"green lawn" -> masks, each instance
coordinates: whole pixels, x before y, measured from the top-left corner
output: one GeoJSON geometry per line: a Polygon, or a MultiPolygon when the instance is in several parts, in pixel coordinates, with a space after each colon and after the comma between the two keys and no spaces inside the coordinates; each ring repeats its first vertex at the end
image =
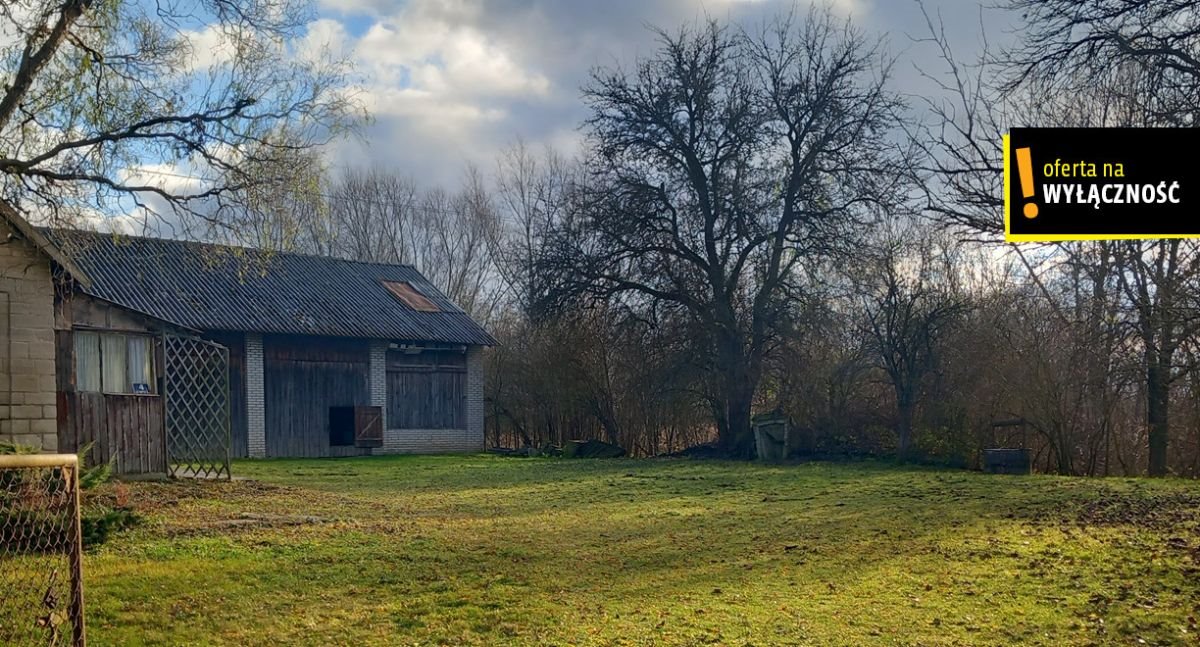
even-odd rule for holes
{"type": "Polygon", "coordinates": [[[129,485],[129,499],[147,515],[147,523],[113,538],[85,559],[90,644],[367,645],[929,645],[1196,644],[1200,611],[1200,486],[1197,482],[997,476],[858,464],[758,465],[676,460],[575,461],[470,456],[238,462],[234,472],[255,480],[230,483],[145,483],[129,485]]]}

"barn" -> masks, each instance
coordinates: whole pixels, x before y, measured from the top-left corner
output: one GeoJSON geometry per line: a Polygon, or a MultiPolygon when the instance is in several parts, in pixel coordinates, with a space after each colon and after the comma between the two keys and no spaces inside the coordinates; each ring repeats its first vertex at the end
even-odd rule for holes
{"type": "Polygon", "coordinates": [[[93,461],[113,461],[120,473],[179,473],[180,468],[221,471],[222,457],[317,457],[396,453],[480,451],[484,446],[482,349],[495,340],[413,267],[173,240],[35,228],[31,234],[42,238],[53,285],[53,337],[56,446],[62,452],[92,445],[93,461]]]}

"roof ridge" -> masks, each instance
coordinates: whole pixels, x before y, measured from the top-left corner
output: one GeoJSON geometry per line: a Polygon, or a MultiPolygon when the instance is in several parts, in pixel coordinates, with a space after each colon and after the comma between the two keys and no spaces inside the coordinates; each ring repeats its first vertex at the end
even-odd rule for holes
{"type": "Polygon", "coordinates": [[[105,232],[93,230],[64,227],[38,226],[37,229],[55,234],[75,235],[80,234],[87,236],[122,239],[123,238],[160,242],[172,244],[180,244],[211,248],[231,250],[245,250],[264,255],[284,256],[312,258],[348,263],[389,267],[400,267],[412,269],[420,273],[420,270],[410,263],[398,263],[357,259],[306,252],[283,250],[274,250],[246,245],[238,245],[197,240],[128,234],[120,232],[105,232]]]}

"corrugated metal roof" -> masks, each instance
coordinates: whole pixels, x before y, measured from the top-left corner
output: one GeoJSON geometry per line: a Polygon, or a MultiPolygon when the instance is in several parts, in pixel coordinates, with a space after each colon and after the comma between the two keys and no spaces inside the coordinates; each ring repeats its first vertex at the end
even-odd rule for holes
{"type": "Polygon", "coordinates": [[[496,341],[412,266],[371,263],[292,253],[268,253],[251,248],[231,247],[196,242],[103,234],[69,230],[42,230],[69,252],[91,281],[85,293],[181,326],[204,330],[224,330],[491,345],[496,341]],[[440,312],[417,312],[390,293],[380,281],[406,281],[440,307],[440,312]]]}

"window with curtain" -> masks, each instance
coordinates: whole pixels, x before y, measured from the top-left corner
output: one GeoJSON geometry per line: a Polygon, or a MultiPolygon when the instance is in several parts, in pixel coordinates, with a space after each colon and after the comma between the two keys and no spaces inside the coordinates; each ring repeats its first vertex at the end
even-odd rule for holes
{"type": "Polygon", "coordinates": [[[74,352],[76,367],[76,390],[81,391],[101,391],[100,340],[100,334],[88,332],[75,332],[74,337],[74,352]]]}
{"type": "Polygon", "coordinates": [[[155,392],[155,370],[152,339],[145,336],[77,331],[74,336],[76,375],[76,387],[77,391],[115,393],[140,393],[151,394],[155,392]]]}
{"type": "Polygon", "coordinates": [[[125,336],[102,334],[101,341],[102,391],[109,393],[126,393],[131,391],[128,376],[127,362],[126,355],[127,344],[125,336]]]}
{"type": "Polygon", "coordinates": [[[152,347],[149,338],[145,337],[129,336],[127,340],[127,374],[132,392],[143,392],[148,393],[153,391],[153,362],[152,347]]]}

